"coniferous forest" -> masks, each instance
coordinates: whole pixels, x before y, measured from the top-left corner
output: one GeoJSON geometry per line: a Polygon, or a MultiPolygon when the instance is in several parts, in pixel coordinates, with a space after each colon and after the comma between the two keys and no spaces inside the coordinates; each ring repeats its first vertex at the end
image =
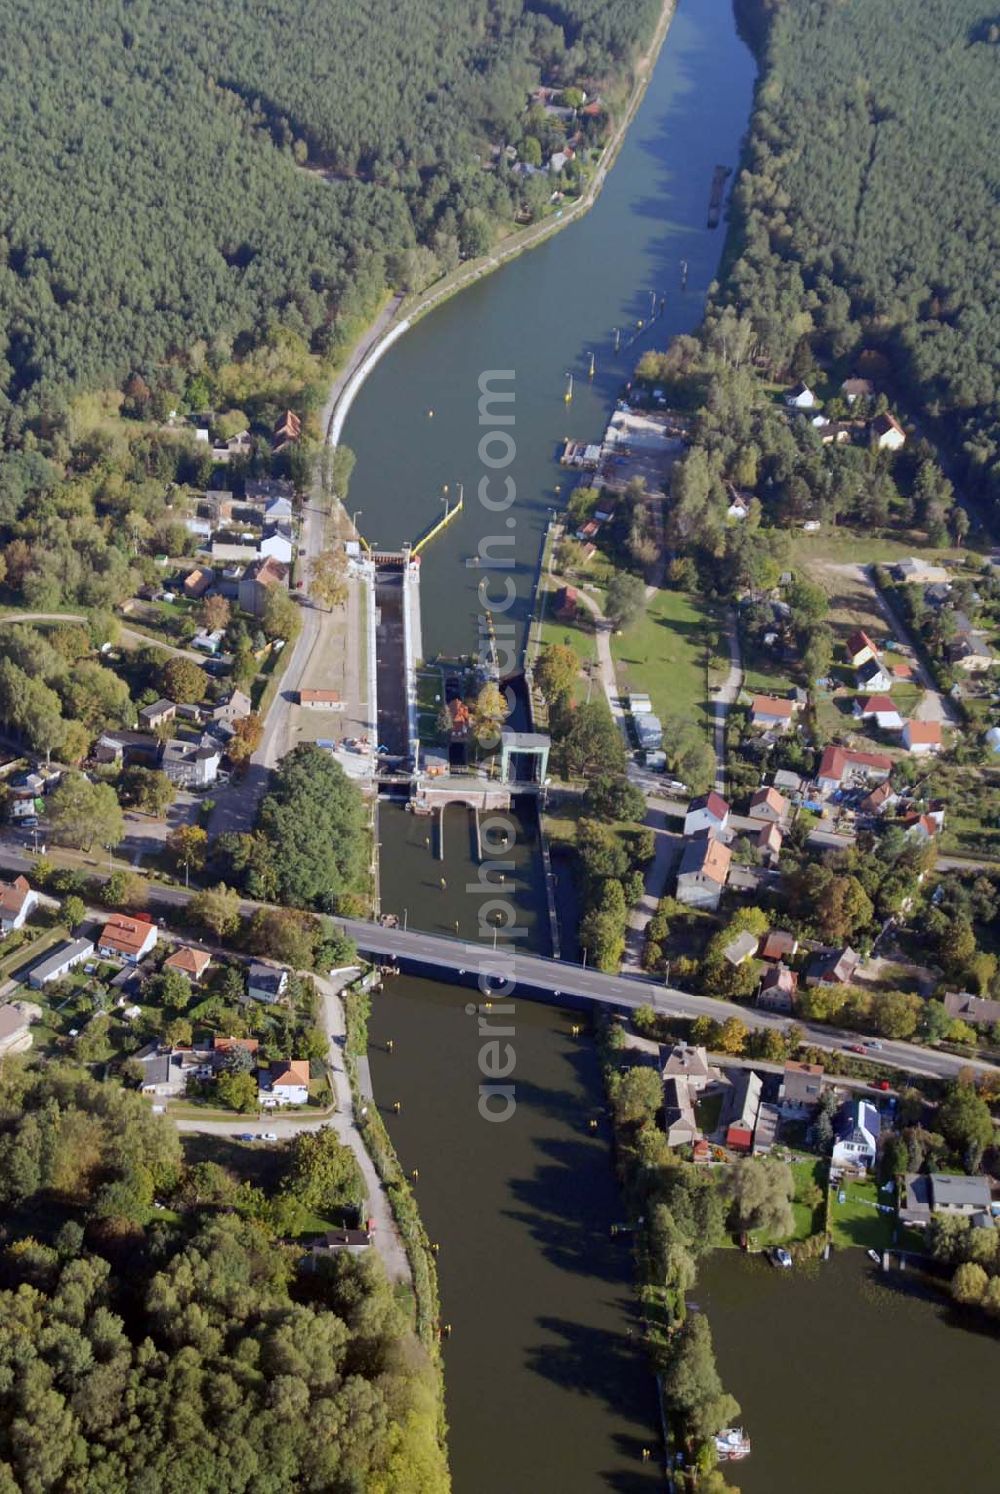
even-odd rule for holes
{"type": "Polygon", "coordinates": [[[4,436],[17,443],[30,424],[44,436],[76,388],[112,385],[201,339],[218,358],[247,350],[277,321],[322,355],[335,349],[388,286],[406,284],[411,252],[420,244],[443,265],[479,248],[519,206],[516,178],[482,169],[491,144],[520,138],[528,90],[541,80],[620,79],[654,23],[657,0],[565,0],[557,6],[486,0],[369,0],[290,0],[279,7],[215,0],[194,7],[177,0],[0,0],[2,133],[0,140],[0,383],[4,436]]]}
{"type": "Polygon", "coordinates": [[[865,344],[880,346],[891,358],[894,381],[914,413],[939,419],[978,487],[1000,496],[1000,235],[997,136],[1000,131],[1000,23],[978,0],[740,0],[737,9],[763,65],[746,166],[734,195],[741,239],[730,288],[753,320],[763,354],[774,370],[787,370],[803,338],[822,356],[840,357],[865,344]]]}

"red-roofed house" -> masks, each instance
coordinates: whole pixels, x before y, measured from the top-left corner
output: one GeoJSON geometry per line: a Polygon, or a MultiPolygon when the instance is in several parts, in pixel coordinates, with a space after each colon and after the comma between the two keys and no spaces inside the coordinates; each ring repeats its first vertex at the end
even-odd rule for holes
{"type": "Polygon", "coordinates": [[[39,898],[24,876],[19,876],[9,883],[0,883],[0,938],[22,927],[26,919],[37,905],[39,898]]]}
{"type": "Polygon", "coordinates": [[[713,790],[709,794],[691,799],[686,813],[684,825],[684,835],[689,836],[706,830],[718,833],[724,831],[729,823],[730,806],[720,794],[713,790]]]}
{"type": "Polygon", "coordinates": [[[731,850],[710,829],[699,832],[686,842],[677,876],[677,900],[691,906],[704,907],[713,910],[718,908],[729,873],[731,858],[731,850]]]}
{"type": "Polygon", "coordinates": [[[789,807],[787,799],[773,786],[758,789],[751,799],[748,812],[749,818],[781,825],[787,818],[789,807]]]}
{"type": "Polygon", "coordinates": [[[857,668],[864,663],[878,658],[879,650],[866,632],[860,629],[849,634],[845,644],[848,660],[852,668],[857,668]]]}
{"type": "Polygon", "coordinates": [[[904,747],[913,755],[925,755],[938,752],[944,747],[941,725],[938,721],[921,722],[909,719],[904,725],[902,738],[904,747]]]}
{"type": "Polygon", "coordinates": [[[211,956],[205,951],[184,945],[180,947],[165,960],[164,968],[178,971],[194,983],[200,981],[211,963],[211,956]]]}
{"type": "Polygon", "coordinates": [[[756,847],[761,853],[763,861],[770,866],[776,865],[780,856],[783,843],[783,832],[779,825],[774,823],[764,823],[756,838],[756,847]]]}
{"type": "Polygon", "coordinates": [[[289,566],[271,556],[254,562],[240,579],[238,585],[238,601],[241,609],[256,617],[263,615],[271,589],[276,586],[287,587],[289,576],[289,566]]]}
{"type": "Polygon", "coordinates": [[[793,1010],[798,981],[797,974],[779,961],[768,969],[761,981],[757,1004],[764,1009],[788,1013],[793,1010]]]}
{"type": "Polygon", "coordinates": [[[156,924],[145,918],[131,918],[121,914],[113,914],[104,927],[99,937],[97,948],[99,955],[105,958],[119,959],[131,963],[138,963],[157,945],[158,929],[156,924]]]}
{"type": "Polygon", "coordinates": [[[780,961],[795,954],[798,948],[798,938],[789,931],[781,930],[771,930],[762,938],[758,951],[758,958],[769,961],[780,961]]]}
{"type": "Polygon", "coordinates": [[[883,781],[862,800],[859,807],[864,813],[880,815],[891,809],[898,801],[899,796],[888,781],[883,781]]]}
{"type": "Polygon", "coordinates": [[[579,609],[579,598],[577,589],[566,585],[557,592],[555,607],[555,616],[561,620],[571,620],[576,617],[579,609]]]}
{"type": "Polygon", "coordinates": [[[310,1069],[309,1060],[283,1060],[272,1064],[267,1072],[261,1076],[259,1087],[259,1098],[262,1109],[288,1105],[304,1105],[308,1103],[310,1069]]]}
{"type": "Polygon", "coordinates": [[[794,724],[795,704],[793,700],[761,695],[754,695],[751,705],[750,719],[753,726],[784,732],[790,729],[794,724]]]}
{"type": "Polygon", "coordinates": [[[936,818],[928,814],[915,814],[906,817],[904,821],[907,838],[924,844],[936,836],[940,827],[936,818]]]}
{"type": "Polygon", "coordinates": [[[890,696],[883,694],[857,698],[854,703],[853,714],[863,720],[873,720],[879,729],[889,731],[901,731],[903,727],[903,719],[890,696]]]}
{"type": "Polygon", "coordinates": [[[846,784],[861,781],[880,781],[888,777],[892,768],[892,761],[884,755],[859,751],[838,746],[828,746],[824,751],[817,775],[817,786],[822,795],[827,796],[846,784]]]}

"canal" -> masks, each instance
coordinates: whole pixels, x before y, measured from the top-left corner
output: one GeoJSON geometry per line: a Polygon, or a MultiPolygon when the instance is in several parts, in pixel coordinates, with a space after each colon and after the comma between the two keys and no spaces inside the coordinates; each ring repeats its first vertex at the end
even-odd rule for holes
{"type": "MultiPolygon", "coordinates": [[[[363,511],[359,527],[372,544],[384,547],[415,539],[441,513],[445,486],[451,501],[464,483],[465,510],[423,553],[422,611],[425,654],[469,652],[477,647],[477,587],[483,573],[465,565],[488,534],[513,536],[518,598],[508,617],[524,627],[545,519],[574,483],[555,458],[564,437],[600,439],[617,395],[645,346],[665,346],[671,335],[694,328],[700,317],[706,289],[716,272],[725,229],[705,227],[715,165],[736,166],[751,104],[754,70],[750,54],[736,33],[730,0],[681,0],[642,105],[597,203],[585,218],[436,309],[399,340],[365,383],[348,417],[342,439],[357,453],[350,505],[363,511]],[[490,371],[513,371],[516,455],[507,472],[494,476],[494,495],[509,472],[517,486],[517,500],[507,515],[489,514],[476,495],[486,469],[479,455],[479,378],[490,371]],[[624,343],[649,312],[651,294],[667,297],[664,315],[627,350],[624,343]],[[568,372],[576,376],[573,402],[563,402],[568,372]],[[624,330],[622,352],[613,353],[613,328],[624,330]],[[595,380],[587,380],[589,353],[595,354],[595,380]],[[681,290],[681,260],[688,263],[687,289],[681,290]]],[[[493,578],[492,595],[504,596],[503,573],[493,578]]]]}

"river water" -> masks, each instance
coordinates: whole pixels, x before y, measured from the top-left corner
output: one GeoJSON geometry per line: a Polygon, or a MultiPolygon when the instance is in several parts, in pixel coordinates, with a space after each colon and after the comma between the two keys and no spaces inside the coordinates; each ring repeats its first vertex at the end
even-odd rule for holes
{"type": "MultiPolygon", "coordinates": [[[[658,1444],[651,1381],[635,1346],[629,1246],[609,1235],[618,1211],[598,1065],[590,1042],[566,1013],[515,998],[516,1110],[509,1122],[490,1125],[477,1112],[480,1039],[468,987],[403,977],[374,1002],[371,1055],[375,1090],[405,1167],[418,1169],[417,1198],[439,1256],[444,1319],[454,1329],[444,1347],[450,1449],[456,1494],[650,1494],[663,1485],[640,1451],[658,1444]]],[[[343,437],[359,456],[350,495],[368,541],[385,547],[414,539],[440,514],[443,489],[465,483],[465,513],[424,552],[422,595],[424,653],[460,653],[475,648],[479,569],[464,566],[484,535],[503,532],[477,500],[479,377],[489,370],[513,370],[516,393],[515,620],[524,627],[545,519],[572,484],[554,459],[562,437],[596,439],[640,351],[696,324],[721,251],[723,231],[704,226],[714,166],[735,165],[751,102],[753,67],[726,0],[681,0],[648,91],[602,195],[587,218],[433,312],[397,343],[359,393],[343,437]],[[611,333],[648,316],[650,291],[668,297],[662,321],[616,360],[611,333]],[[573,404],[563,403],[567,371],[577,375],[573,404]],[[592,385],[585,374],[590,350],[598,363],[592,385]],[[680,289],[680,260],[689,263],[687,292],[680,289]]],[[[695,1296],[710,1314],[724,1380],[741,1401],[755,1452],[733,1479],[749,1494],[985,1491],[996,1487],[997,1443],[986,1398],[995,1375],[996,1341],[958,1328],[934,1301],[873,1285],[863,1254],[844,1255],[814,1274],[779,1273],[725,1251],[705,1264],[695,1296]]],[[[464,811],[447,811],[444,861],[436,860],[432,824],[383,805],[380,821],[382,905],[412,925],[476,938],[475,861],[464,811]]],[[[512,882],[529,946],[547,951],[548,931],[529,817],[519,821],[512,882]]]]}
{"type": "MultiPolygon", "coordinates": [[[[717,163],[735,167],[750,108],[754,71],[751,56],[737,35],[729,0],[681,0],[645,98],[597,203],[585,218],[436,309],[397,342],[365,384],[348,416],[342,439],[358,454],[349,502],[363,512],[358,525],[371,543],[386,547],[414,539],[442,513],[443,488],[454,499],[459,481],[465,488],[465,511],[424,551],[422,594],[424,655],[469,653],[476,645],[477,588],[483,572],[466,566],[484,535],[514,535],[517,601],[508,616],[523,627],[547,512],[561,502],[573,482],[555,460],[563,437],[600,439],[617,393],[645,346],[665,346],[670,336],[698,324],[706,288],[716,273],[725,228],[706,229],[711,178],[717,163]],[[517,500],[508,516],[490,515],[477,499],[478,483],[487,470],[479,456],[479,375],[498,370],[513,370],[516,456],[508,471],[517,484],[517,500]],[[613,328],[634,332],[637,320],[648,318],[651,293],[666,295],[666,311],[649,334],[614,357],[613,328]],[[574,401],[565,405],[566,373],[575,374],[574,401]],[[680,261],[689,263],[686,293],[681,290],[680,261]],[[587,381],[588,354],[597,358],[594,382],[587,381]]],[[[503,573],[493,578],[491,595],[504,596],[503,573]]],[[[503,474],[495,475],[491,493],[503,493],[503,474]]]]}

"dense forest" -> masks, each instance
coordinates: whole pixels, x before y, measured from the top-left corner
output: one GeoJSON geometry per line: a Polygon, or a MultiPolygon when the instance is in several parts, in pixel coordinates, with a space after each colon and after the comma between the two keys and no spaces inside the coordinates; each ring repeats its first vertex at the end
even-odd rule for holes
{"type": "Polygon", "coordinates": [[[995,26],[978,0],[737,0],[741,17],[761,56],[762,70],[746,163],[733,195],[742,242],[725,291],[751,315],[762,358],[775,373],[787,373],[797,354],[844,360],[865,346],[879,348],[890,358],[893,383],[913,411],[939,420],[979,487],[1000,496],[1000,234],[996,140],[1000,124],[1000,49],[995,26]]]}
{"type": "Polygon", "coordinates": [[[282,1243],[306,1210],[328,1213],[359,1189],[352,1156],[327,1131],[301,1137],[281,1149],[275,1186],[263,1190],[215,1160],[184,1161],[174,1124],[153,1114],[141,1096],[62,1065],[37,1073],[8,1058],[0,1087],[0,1142],[4,1235],[0,1256],[0,1488],[6,1490],[122,1491],[324,1491],[328,1494],[445,1494],[449,1481],[437,1435],[438,1410],[431,1368],[375,1260],[338,1256],[303,1270],[303,1248],[282,1243]]]}
{"type": "Polygon", "coordinates": [[[278,10],[241,0],[191,7],[174,0],[105,0],[96,7],[77,0],[0,0],[0,22],[6,42],[0,65],[0,89],[5,125],[0,145],[0,414],[6,442],[19,443],[27,428],[45,444],[64,421],[66,396],[77,388],[111,385],[199,345],[198,359],[223,363],[281,326],[324,356],[337,348],[388,287],[407,284],[419,245],[421,278],[481,248],[521,205],[521,187],[505,166],[484,170],[491,145],[523,138],[528,90],[540,81],[619,83],[656,17],[657,0],[562,0],[559,4],[446,0],[435,6],[374,0],[361,9],[349,0],[290,0],[278,10]]]}

